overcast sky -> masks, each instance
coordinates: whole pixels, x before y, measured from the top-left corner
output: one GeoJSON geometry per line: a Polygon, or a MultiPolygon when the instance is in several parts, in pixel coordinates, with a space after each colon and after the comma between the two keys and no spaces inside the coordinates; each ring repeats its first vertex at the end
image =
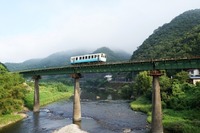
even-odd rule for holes
{"type": "Polygon", "coordinates": [[[173,18],[186,11],[200,8],[200,0],[0,0],[0,62],[22,62],[29,59],[36,58],[43,58],[55,52],[72,50],[77,49],[90,49],[95,50],[98,48],[105,46],[111,48],[120,49],[132,54],[143,42],[148,36],[152,34],[154,30],[166,23],[169,23],[173,18]]]}

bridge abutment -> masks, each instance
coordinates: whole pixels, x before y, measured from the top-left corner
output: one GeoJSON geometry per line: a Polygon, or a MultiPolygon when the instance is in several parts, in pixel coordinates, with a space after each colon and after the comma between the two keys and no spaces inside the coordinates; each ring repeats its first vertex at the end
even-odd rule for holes
{"type": "Polygon", "coordinates": [[[40,104],[39,93],[39,79],[41,79],[41,76],[40,75],[37,75],[32,77],[34,80],[34,103],[33,112],[39,112],[40,108],[40,104]]]}
{"type": "Polygon", "coordinates": [[[74,94],[73,109],[73,123],[75,124],[80,121],[81,121],[81,110],[80,95],[80,86],[79,79],[82,77],[81,74],[72,74],[71,77],[74,78],[74,94]]]}
{"type": "Polygon", "coordinates": [[[160,71],[156,70],[150,72],[150,75],[153,76],[153,83],[152,100],[152,115],[151,132],[154,133],[163,133],[162,116],[162,112],[161,99],[160,90],[159,77],[163,74],[160,71]]]}

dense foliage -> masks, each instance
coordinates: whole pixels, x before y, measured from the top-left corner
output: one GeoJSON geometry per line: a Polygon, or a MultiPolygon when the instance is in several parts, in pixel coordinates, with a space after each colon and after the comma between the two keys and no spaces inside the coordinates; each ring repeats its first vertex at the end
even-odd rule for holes
{"type": "Polygon", "coordinates": [[[0,115],[10,114],[10,113],[21,110],[23,107],[23,100],[27,91],[26,90],[26,85],[24,84],[24,80],[19,74],[15,73],[9,73],[3,65],[0,65],[0,93],[0,115]]]}
{"type": "Polygon", "coordinates": [[[0,73],[4,73],[8,71],[6,66],[0,62],[0,73]]]}
{"type": "MultiPolygon", "coordinates": [[[[184,71],[181,71],[173,76],[173,78],[170,78],[166,76],[166,74],[160,77],[159,82],[160,80],[161,94],[163,113],[163,122],[165,129],[166,129],[171,132],[180,132],[187,133],[192,131],[195,132],[199,132],[200,120],[200,112],[199,114],[200,108],[200,100],[199,102],[200,96],[200,84],[199,82],[195,85],[188,83],[188,72],[184,71]]],[[[151,115],[151,102],[152,94],[151,90],[152,90],[150,76],[148,76],[148,72],[144,71],[146,72],[140,72],[136,78],[134,87],[132,88],[133,92],[133,94],[137,99],[138,97],[137,101],[133,102],[130,106],[136,110],[143,111],[148,114],[151,115]],[[137,94],[138,90],[140,90],[139,93],[138,92],[137,94]]],[[[149,117],[147,121],[151,122],[151,117],[149,117]]]]}
{"type": "Polygon", "coordinates": [[[162,58],[180,58],[194,56],[200,56],[200,52],[198,51],[200,47],[200,9],[195,9],[197,10],[192,10],[185,12],[182,14],[173,19],[170,23],[165,24],[161,27],[154,31],[154,33],[147,38],[139,48],[135,51],[133,53],[131,60],[149,59],[162,58]]]}
{"type": "MultiPolygon", "coordinates": [[[[200,98],[200,84],[195,85],[188,83],[188,73],[184,71],[182,71],[174,75],[173,79],[170,78],[165,75],[161,76],[160,79],[161,93],[163,108],[168,108],[177,110],[186,109],[200,109],[199,104],[200,106],[200,103],[198,99],[200,98]]],[[[150,101],[151,101],[152,95],[151,96],[152,90],[152,77],[150,76],[148,76],[148,72],[144,71],[145,72],[140,72],[137,76],[135,80],[135,83],[132,89],[133,89],[133,93],[134,97],[139,97],[143,95],[150,101]]]]}
{"type": "Polygon", "coordinates": [[[148,76],[148,72],[146,71],[142,72],[140,72],[136,77],[134,81],[135,82],[133,88],[133,93],[134,97],[137,97],[142,95],[146,95],[150,97],[151,97],[152,83],[152,77],[150,76],[148,76]]]}

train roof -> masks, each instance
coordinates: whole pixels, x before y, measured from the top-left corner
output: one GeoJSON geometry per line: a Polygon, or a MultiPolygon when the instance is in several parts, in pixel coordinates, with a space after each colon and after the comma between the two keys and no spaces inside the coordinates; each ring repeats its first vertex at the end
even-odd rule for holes
{"type": "Polygon", "coordinates": [[[106,54],[104,53],[93,53],[89,54],[86,54],[82,55],[72,56],[71,58],[83,56],[98,55],[101,54],[106,54]]]}

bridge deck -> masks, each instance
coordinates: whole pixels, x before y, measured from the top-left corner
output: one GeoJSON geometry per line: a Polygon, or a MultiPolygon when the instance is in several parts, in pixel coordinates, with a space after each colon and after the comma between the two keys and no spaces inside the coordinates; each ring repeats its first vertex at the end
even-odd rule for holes
{"type": "Polygon", "coordinates": [[[179,69],[191,69],[200,68],[200,57],[193,57],[195,58],[191,58],[171,59],[158,59],[154,60],[138,61],[118,62],[113,63],[97,64],[88,64],[72,65],[61,67],[57,67],[41,69],[37,69],[20,71],[19,73],[25,75],[23,76],[43,75],[54,75],[63,74],[82,73],[93,73],[112,72],[124,72],[135,71],[154,70],[160,70],[179,69]]]}

